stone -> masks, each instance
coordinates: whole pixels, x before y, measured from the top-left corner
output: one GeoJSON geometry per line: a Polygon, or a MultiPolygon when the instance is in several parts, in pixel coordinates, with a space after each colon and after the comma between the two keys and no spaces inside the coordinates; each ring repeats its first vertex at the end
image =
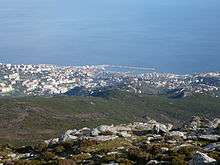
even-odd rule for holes
{"type": "Polygon", "coordinates": [[[201,121],[200,117],[196,116],[193,116],[190,123],[189,127],[191,130],[195,130],[199,127],[201,126],[201,121]]]}
{"type": "Polygon", "coordinates": [[[110,126],[106,125],[101,125],[96,128],[101,132],[109,132],[107,131],[111,132],[113,127],[113,125],[110,126]]]}
{"type": "Polygon", "coordinates": [[[14,153],[10,153],[9,155],[8,153],[8,157],[12,158],[13,159],[14,159],[18,156],[14,153]]]}
{"type": "Polygon", "coordinates": [[[172,144],[176,144],[178,142],[175,140],[168,140],[167,143],[172,144]]]}
{"type": "Polygon", "coordinates": [[[81,129],[74,133],[76,134],[73,135],[80,136],[90,136],[91,132],[91,129],[86,127],[85,127],[81,129]]]}
{"type": "Polygon", "coordinates": [[[159,164],[159,161],[155,160],[151,160],[146,164],[148,165],[152,165],[159,164]]]}
{"type": "Polygon", "coordinates": [[[186,139],[186,137],[184,133],[179,131],[173,131],[168,134],[171,136],[177,137],[175,136],[180,137],[181,137],[185,139],[186,139]]]}
{"type": "Polygon", "coordinates": [[[59,138],[55,138],[53,139],[45,140],[44,142],[48,145],[57,144],[59,142],[59,138]]]}
{"type": "Polygon", "coordinates": [[[115,135],[105,135],[107,136],[102,135],[101,136],[97,136],[92,138],[93,140],[100,141],[106,141],[113,140],[119,137],[115,135]]]}
{"type": "Polygon", "coordinates": [[[66,142],[64,141],[69,141],[78,139],[78,137],[74,135],[77,130],[69,130],[65,132],[59,139],[59,141],[66,142]]]}
{"type": "Polygon", "coordinates": [[[165,133],[169,132],[169,131],[166,125],[158,123],[158,124],[155,126],[159,128],[156,128],[158,134],[160,132],[165,133]]]}
{"type": "Polygon", "coordinates": [[[165,152],[169,151],[169,148],[165,147],[162,147],[161,150],[162,153],[165,152]]]}
{"type": "Polygon", "coordinates": [[[193,156],[191,160],[189,161],[189,165],[201,165],[212,164],[214,165],[216,161],[216,160],[201,152],[197,151],[193,156]]]}
{"type": "Polygon", "coordinates": [[[204,148],[205,151],[219,151],[220,153],[220,142],[216,142],[218,143],[213,143],[209,144],[206,146],[204,148]]]}
{"type": "Polygon", "coordinates": [[[164,133],[169,132],[169,129],[171,129],[171,125],[170,125],[167,127],[166,125],[159,123],[154,120],[151,120],[146,123],[134,123],[132,127],[138,129],[138,130],[142,130],[146,132],[148,131],[149,133],[149,131],[156,132],[157,134],[161,132],[164,133]]]}
{"type": "Polygon", "coordinates": [[[184,147],[191,147],[193,145],[191,144],[182,144],[173,148],[174,150],[178,150],[184,147]]]}
{"type": "Polygon", "coordinates": [[[220,140],[220,136],[218,135],[202,135],[198,137],[199,139],[213,141],[219,141],[220,140]]]}
{"type": "Polygon", "coordinates": [[[109,163],[104,164],[106,163],[102,164],[103,165],[119,165],[119,163],[116,163],[113,161],[109,163]]]}
{"type": "Polygon", "coordinates": [[[187,136],[187,139],[190,140],[197,140],[198,138],[198,137],[194,135],[187,136]]]}
{"type": "Polygon", "coordinates": [[[107,155],[116,155],[121,153],[115,151],[113,152],[108,152],[107,155]]]}
{"type": "Polygon", "coordinates": [[[123,125],[118,125],[120,126],[115,126],[113,129],[118,132],[127,131],[132,131],[132,128],[128,125],[129,126],[123,125]]]}
{"type": "Polygon", "coordinates": [[[91,133],[92,136],[98,136],[101,132],[96,128],[92,130],[91,133]]]}
{"type": "Polygon", "coordinates": [[[213,128],[217,129],[216,128],[220,125],[220,119],[218,118],[217,118],[213,120],[213,128]]]}
{"type": "Polygon", "coordinates": [[[117,134],[122,137],[127,138],[131,137],[132,135],[127,132],[127,131],[123,131],[117,134]]]}

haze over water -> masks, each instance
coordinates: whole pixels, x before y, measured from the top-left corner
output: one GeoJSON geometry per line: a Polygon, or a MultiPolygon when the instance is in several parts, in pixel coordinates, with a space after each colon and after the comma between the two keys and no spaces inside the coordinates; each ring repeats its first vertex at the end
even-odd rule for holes
{"type": "Polygon", "coordinates": [[[220,0],[106,0],[12,0],[1,0],[0,5],[0,62],[7,63],[45,63],[65,65],[104,64],[123,65],[149,67],[155,67],[160,71],[182,73],[187,73],[209,71],[220,71],[220,0]]]}

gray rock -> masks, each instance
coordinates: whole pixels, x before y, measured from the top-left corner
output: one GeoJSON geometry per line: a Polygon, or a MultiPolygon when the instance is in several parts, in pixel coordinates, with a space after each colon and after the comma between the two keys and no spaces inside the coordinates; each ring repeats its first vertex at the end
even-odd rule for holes
{"type": "Polygon", "coordinates": [[[106,141],[113,140],[119,137],[115,135],[106,135],[108,136],[100,135],[102,136],[97,136],[90,139],[92,139],[98,141],[106,141]]]}
{"type": "Polygon", "coordinates": [[[57,144],[59,142],[59,138],[55,138],[53,139],[45,140],[44,142],[49,145],[50,144],[57,144]]]}
{"type": "Polygon", "coordinates": [[[105,132],[110,131],[111,132],[113,127],[115,126],[111,125],[112,126],[105,125],[101,125],[96,128],[101,132],[105,132]]]}
{"type": "Polygon", "coordinates": [[[135,127],[135,128],[140,130],[141,129],[146,131],[150,131],[158,133],[157,134],[161,132],[164,133],[170,132],[169,131],[171,128],[172,130],[172,125],[170,124],[166,126],[165,124],[162,124],[154,120],[150,120],[146,123],[135,123],[134,122],[133,127],[135,127]]]}
{"type": "Polygon", "coordinates": [[[199,139],[213,141],[219,141],[220,140],[220,136],[218,135],[202,135],[198,137],[199,139]]]}
{"type": "Polygon", "coordinates": [[[178,146],[176,146],[172,149],[174,150],[178,150],[184,147],[191,147],[193,145],[189,144],[182,144],[178,146]]]}
{"type": "Polygon", "coordinates": [[[92,136],[98,136],[101,132],[96,128],[92,130],[91,133],[92,136]]]}
{"type": "Polygon", "coordinates": [[[169,151],[169,148],[165,147],[162,147],[161,150],[162,153],[169,151]]]}
{"type": "Polygon", "coordinates": [[[177,131],[173,131],[169,133],[170,136],[174,136],[175,138],[175,136],[184,138],[185,140],[186,138],[185,133],[183,132],[177,131]]]}
{"type": "Polygon", "coordinates": [[[172,144],[176,144],[178,142],[175,140],[168,140],[167,143],[172,144]]]}
{"type": "Polygon", "coordinates": [[[218,118],[217,118],[213,120],[213,128],[217,128],[220,124],[220,119],[218,118]]]}
{"type": "Polygon", "coordinates": [[[127,138],[131,137],[132,135],[127,132],[127,131],[123,131],[117,134],[122,137],[127,138]]]}
{"type": "Polygon", "coordinates": [[[74,134],[77,136],[90,136],[91,132],[91,129],[86,127],[83,128],[79,130],[74,134]]]}
{"type": "Polygon", "coordinates": [[[214,165],[216,162],[216,160],[212,158],[205,154],[198,151],[197,150],[196,154],[194,154],[192,158],[189,162],[189,165],[202,165],[211,164],[209,165],[213,164],[214,165]]]}
{"type": "Polygon", "coordinates": [[[151,160],[146,164],[149,165],[154,165],[159,164],[159,161],[155,160],[151,160]]]}
{"type": "Polygon", "coordinates": [[[220,142],[216,142],[218,143],[213,143],[209,144],[206,146],[204,148],[205,151],[220,151],[220,142]]]}
{"type": "Polygon", "coordinates": [[[186,139],[193,140],[198,140],[198,137],[195,135],[190,135],[186,137],[188,138],[186,139]]]}
{"type": "Polygon", "coordinates": [[[201,126],[201,121],[200,117],[196,116],[193,116],[189,125],[189,127],[191,130],[195,130],[201,126]]]}
{"type": "Polygon", "coordinates": [[[59,141],[66,142],[64,141],[69,141],[78,139],[77,135],[76,137],[75,134],[77,131],[78,130],[69,130],[65,132],[59,139],[59,141]]]}

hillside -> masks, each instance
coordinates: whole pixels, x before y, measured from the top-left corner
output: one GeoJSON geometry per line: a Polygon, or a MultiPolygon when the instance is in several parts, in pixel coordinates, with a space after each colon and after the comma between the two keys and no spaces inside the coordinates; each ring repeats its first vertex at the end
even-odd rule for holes
{"type": "Polygon", "coordinates": [[[81,128],[85,126],[92,127],[102,124],[114,124],[127,123],[135,121],[146,121],[150,117],[155,119],[160,122],[170,122],[176,125],[177,121],[181,121],[182,124],[190,119],[194,115],[204,115],[209,118],[220,117],[220,102],[219,98],[203,96],[182,98],[183,99],[170,99],[164,96],[154,96],[138,95],[124,92],[112,91],[106,98],[94,97],[68,97],[64,96],[56,97],[36,97],[14,98],[0,98],[0,143],[8,143],[20,145],[35,143],[53,137],[70,128],[81,128]]]}

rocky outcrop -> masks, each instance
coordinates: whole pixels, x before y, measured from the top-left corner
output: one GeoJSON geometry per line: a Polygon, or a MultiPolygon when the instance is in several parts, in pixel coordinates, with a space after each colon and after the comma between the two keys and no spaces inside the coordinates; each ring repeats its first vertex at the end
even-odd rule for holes
{"type": "Polygon", "coordinates": [[[26,152],[25,149],[12,149],[6,148],[6,153],[2,154],[8,157],[2,157],[2,162],[24,160],[35,161],[39,160],[56,162],[62,160],[70,160],[77,164],[188,164],[193,165],[214,164],[218,164],[220,156],[220,149],[219,136],[216,130],[220,126],[217,124],[219,119],[212,121],[199,117],[193,117],[192,122],[182,128],[176,129],[170,124],[164,123],[160,123],[149,118],[147,122],[136,122],[128,124],[112,125],[101,125],[93,129],[87,128],[68,130],[59,137],[45,141],[45,145],[36,148],[29,148],[26,152]]]}
{"type": "Polygon", "coordinates": [[[199,139],[203,140],[216,141],[216,142],[220,140],[220,136],[218,135],[202,135],[198,137],[199,139]]]}
{"type": "Polygon", "coordinates": [[[219,151],[220,153],[220,142],[216,142],[218,143],[212,143],[205,146],[204,149],[206,151],[219,151]]]}
{"type": "Polygon", "coordinates": [[[192,158],[189,162],[189,165],[214,165],[216,164],[216,160],[201,152],[198,152],[197,150],[196,154],[194,154],[192,158]]]}

